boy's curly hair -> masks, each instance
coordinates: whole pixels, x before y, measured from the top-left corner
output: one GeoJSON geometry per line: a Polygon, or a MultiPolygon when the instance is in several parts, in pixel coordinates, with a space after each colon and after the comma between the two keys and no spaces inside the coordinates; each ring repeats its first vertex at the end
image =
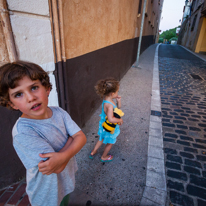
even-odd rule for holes
{"type": "Polygon", "coordinates": [[[98,81],[95,87],[95,90],[98,95],[102,98],[105,96],[109,95],[110,93],[114,93],[118,90],[119,86],[119,81],[115,80],[117,79],[111,78],[106,78],[108,79],[103,79],[98,81]]]}
{"type": "Polygon", "coordinates": [[[33,63],[21,61],[17,61],[12,63],[8,63],[0,67],[0,105],[6,107],[11,108],[9,105],[10,100],[9,97],[9,88],[13,89],[17,86],[19,79],[20,81],[23,77],[27,76],[32,80],[40,80],[41,83],[45,88],[52,89],[52,86],[50,82],[48,74],[38,65],[33,63]]]}

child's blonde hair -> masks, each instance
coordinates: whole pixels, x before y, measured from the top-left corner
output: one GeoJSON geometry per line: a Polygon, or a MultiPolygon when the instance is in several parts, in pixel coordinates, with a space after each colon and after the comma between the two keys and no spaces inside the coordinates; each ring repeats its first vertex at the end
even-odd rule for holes
{"type": "Polygon", "coordinates": [[[95,90],[98,95],[102,98],[105,96],[107,96],[111,93],[115,93],[118,90],[119,86],[119,81],[113,78],[106,78],[108,79],[103,79],[98,81],[95,87],[95,90]]]}

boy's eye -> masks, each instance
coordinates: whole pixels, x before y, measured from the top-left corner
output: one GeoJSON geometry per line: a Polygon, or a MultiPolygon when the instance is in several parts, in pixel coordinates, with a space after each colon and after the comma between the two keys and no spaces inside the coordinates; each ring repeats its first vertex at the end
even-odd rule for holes
{"type": "Polygon", "coordinates": [[[16,95],[15,93],[15,98],[21,97],[22,95],[22,93],[17,93],[16,95]]]}
{"type": "Polygon", "coordinates": [[[37,90],[38,88],[38,86],[34,86],[30,89],[33,90],[37,90]]]}

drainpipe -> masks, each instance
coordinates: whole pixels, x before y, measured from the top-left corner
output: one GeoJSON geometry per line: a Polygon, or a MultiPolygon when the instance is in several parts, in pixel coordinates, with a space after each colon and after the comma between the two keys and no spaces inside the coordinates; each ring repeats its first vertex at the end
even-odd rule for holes
{"type": "Polygon", "coordinates": [[[66,110],[65,92],[64,77],[64,63],[63,61],[62,63],[62,58],[64,62],[65,61],[65,51],[63,35],[63,17],[61,11],[62,13],[62,1],[60,0],[51,0],[50,4],[50,8],[52,16],[51,20],[52,26],[53,30],[52,28],[54,39],[54,44],[55,52],[54,50],[55,56],[55,61],[57,66],[57,70],[58,82],[60,93],[60,102],[59,102],[61,107],[66,110]]]}
{"type": "Polygon", "coordinates": [[[61,45],[62,59],[65,63],[66,61],[66,56],[65,47],[64,38],[64,34],[63,19],[63,11],[62,13],[63,9],[62,0],[58,0],[58,4],[59,16],[59,23],[60,31],[61,45]]]}
{"type": "Polygon", "coordinates": [[[5,38],[6,45],[9,57],[10,62],[18,61],[17,60],[17,55],[15,46],[14,41],[13,35],[10,22],[9,13],[7,6],[7,4],[6,0],[0,0],[0,15],[2,23],[2,26],[5,38]]]}
{"type": "MultiPolygon", "coordinates": [[[[63,9],[63,5],[62,0],[58,0],[59,22],[60,31],[61,47],[62,63],[63,75],[66,76],[66,59],[67,61],[66,56],[65,46],[64,35],[64,26],[63,9]]],[[[64,84],[65,98],[65,110],[70,113],[70,109],[69,104],[70,106],[69,98],[68,93],[69,95],[69,87],[66,80],[64,80],[64,84]]]]}
{"type": "Polygon", "coordinates": [[[141,47],[142,34],[143,30],[144,22],[145,13],[147,0],[144,0],[143,10],[142,14],[142,18],[140,31],[139,40],[138,47],[137,56],[135,64],[136,69],[137,68],[139,63],[140,47],[141,47]]]}

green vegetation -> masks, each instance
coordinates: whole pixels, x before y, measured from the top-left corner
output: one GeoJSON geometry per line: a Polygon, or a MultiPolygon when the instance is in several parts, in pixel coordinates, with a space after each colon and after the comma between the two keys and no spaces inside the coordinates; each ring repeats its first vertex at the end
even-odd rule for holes
{"type": "Polygon", "coordinates": [[[168,41],[171,42],[171,40],[177,40],[178,38],[178,36],[176,34],[176,28],[179,28],[177,27],[169,30],[164,31],[163,33],[159,35],[159,41],[157,42],[162,43],[163,43],[164,39],[170,40],[168,41]]]}
{"type": "Polygon", "coordinates": [[[172,37],[169,41],[171,42],[173,40],[177,41],[179,39],[176,37],[172,37]]]}

